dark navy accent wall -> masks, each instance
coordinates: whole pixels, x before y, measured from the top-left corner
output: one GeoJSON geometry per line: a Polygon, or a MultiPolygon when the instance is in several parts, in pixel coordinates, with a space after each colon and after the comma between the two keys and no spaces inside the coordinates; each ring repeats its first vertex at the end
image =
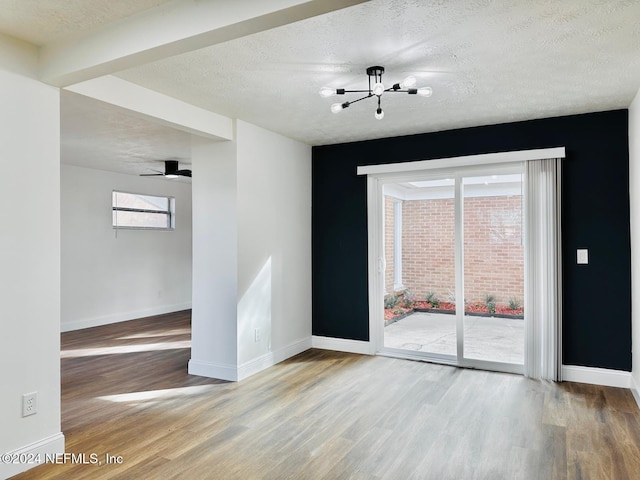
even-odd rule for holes
{"type": "Polygon", "coordinates": [[[565,146],[567,155],[562,168],[562,239],[564,300],[563,309],[563,364],[597,367],[631,371],[631,314],[628,145],[628,110],[613,111],[545,119],[351,143],[314,147],[312,189],[313,335],[368,341],[367,213],[366,194],[366,178],[356,175],[356,166],[431,159],[475,154],[565,146]],[[576,248],[589,248],[589,265],[576,265],[576,248]]]}

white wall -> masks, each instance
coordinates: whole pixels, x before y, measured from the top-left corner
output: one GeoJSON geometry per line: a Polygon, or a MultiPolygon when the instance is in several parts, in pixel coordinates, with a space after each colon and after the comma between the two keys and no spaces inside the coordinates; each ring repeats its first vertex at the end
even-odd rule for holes
{"type": "Polygon", "coordinates": [[[629,109],[629,151],[630,173],[630,208],[632,279],[632,376],[634,393],[640,406],[640,395],[638,391],[640,387],[640,89],[629,109]]]}
{"type": "Polygon", "coordinates": [[[61,165],[61,251],[62,255],[61,314],[63,331],[105,324],[190,308],[191,301],[192,226],[191,211],[191,184],[158,178],[134,176],[67,165],[61,165]],[[112,190],[175,197],[176,215],[175,231],[117,230],[112,229],[112,190]]]}
{"type": "Polygon", "coordinates": [[[311,336],[311,147],[245,122],[237,121],[236,129],[238,156],[238,358],[240,366],[270,352],[276,353],[276,360],[281,358],[278,353],[302,343],[311,336]],[[260,329],[260,340],[255,342],[255,328],[260,329]]]}
{"type": "Polygon", "coordinates": [[[227,380],[237,380],[237,241],[237,190],[236,143],[230,141],[217,143],[193,137],[192,150],[193,182],[193,264],[192,354],[189,364],[189,373],[227,380]]]}
{"type": "Polygon", "coordinates": [[[236,121],[236,141],[216,143],[197,140],[192,147],[194,220],[194,256],[192,338],[192,357],[189,364],[189,373],[229,380],[240,380],[274,364],[311,347],[311,147],[242,121],[236,121]]]}
{"type": "MultiPolygon", "coordinates": [[[[0,34],[0,165],[5,181],[3,187],[4,200],[0,215],[0,303],[1,307],[0,362],[0,454],[21,449],[51,453],[64,451],[64,443],[60,423],[60,269],[59,90],[36,81],[36,49],[0,34]],[[22,394],[38,391],[38,413],[22,418],[22,394]]],[[[6,478],[25,469],[30,465],[10,465],[0,463],[0,478],[6,478]]]]}

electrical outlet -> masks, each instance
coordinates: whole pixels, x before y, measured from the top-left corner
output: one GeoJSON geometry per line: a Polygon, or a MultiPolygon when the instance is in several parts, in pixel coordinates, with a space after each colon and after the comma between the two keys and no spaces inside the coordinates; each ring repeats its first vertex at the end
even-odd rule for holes
{"type": "Polygon", "coordinates": [[[260,342],[261,339],[260,330],[259,328],[255,328],[254,333],[254,342],[256,343],[260,342]]]}
{"type": "Polygon", "coordinates": [[[24,417],[38,413],[37,412],[37,392],[31,392],[33,393],[23,394],[22,399],[22,416],[24,417]]]}

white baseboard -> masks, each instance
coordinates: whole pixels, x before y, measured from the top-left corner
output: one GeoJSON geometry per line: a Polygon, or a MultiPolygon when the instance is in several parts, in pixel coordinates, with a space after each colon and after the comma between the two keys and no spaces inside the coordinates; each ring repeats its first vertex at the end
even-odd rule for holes
{"type": "Polygon", "coordinates": [[[623,388],[631,388],[631,382],[632,378],[630,372],[615,370],[599,368],[576,366],[562,365],[562,380],[583,383],[623,388]]]}
{"type": "Polygon", "coordinates": [[[338,351],[369,355],[373,354],[371,344],[371,342],[353,340],[319,336],[312,336],[312,347],[314,348],[338,351]]]}
{"type": "Polygon", "coordinates": [[[186,310],[191,309],[191,302],[186,303],[163,306],[129,312],[121,313],[99,317],[92,318],[76,321],[66,322],[62,321],[61,326],[61,332],[71,331],[127,321],[141,318],[186,310]]]}
{"type": "Polygon", "coordinates": [[[189,360],[188,367],[188,374],[229,381],[238,381],[238,368],[234,365],[230,365],[218,364],[211,362],[192,359],[189,360]]]}
{"type": "Polygon", "coordinates": [[[273,352],[269,352],[238,366],[217,364],[210,362],[190,359],[188,370],[189,374],[230,381],[239,381],[244,379],[311,348],[312,340],[308,337],[294,342],[273,352]]]}
{"type": "Polygon", "coordinates": [[[296,341],[275,351],[267,353],[256,358],[239,366],[238,371],[238,380],[242,380],[248,377],[268,368],[289,358],[310,349],[312,344],[311,337],[296,341]]]}
{"type": "Polygon", "coordinates": [[[7,479],[18,474],[26,471],[40,464],[34,461],[40,458],[40,463],[44,463],[46,455],[60,454],[65,452],[65,435],[61,432],[7,453],[12,456],[17,455],[19,460],[21,457],[29,463],[8,463],[0,462],[0,478],[7,479]]]}
{"type": "Polygon", "coordinates": [[[631,386],[630,384],[631,391],[638,406],[640,409],[640,384],[639,386],[637,382],[635,382],[633,375],[632,375],[630,380],[631,386]]]}
{"type": "Polygon", "coordinates": [[[310,349],[312,348],[312,340],[310,336],[294,342],[288,345],[273,352],[274,358],[274,365],[310,349]]]}

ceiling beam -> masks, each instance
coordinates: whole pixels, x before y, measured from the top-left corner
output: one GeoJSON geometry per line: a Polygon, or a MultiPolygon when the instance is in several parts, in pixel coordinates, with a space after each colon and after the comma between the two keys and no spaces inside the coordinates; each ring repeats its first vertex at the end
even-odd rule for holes
{"type": "Polygon", "coordinates": [[[124,80],[114,76],[109,75],[68,86],[66,90],[98,100],[124,109],[139,117],[198,136],[220,141],[233,140],[233,121],[229,118],[195,106],[124,80]]]}
{"type": "Polygon", "coordinates": [[[176,0],[151,10],[144,11],[92,33],[44,46],[41,50],[40,76],[42,81],[58,87],[63,87],[97,77],[114,73],[143,64],[224,42],[365,2],[370,0],[207,0],[176,0]]]}

